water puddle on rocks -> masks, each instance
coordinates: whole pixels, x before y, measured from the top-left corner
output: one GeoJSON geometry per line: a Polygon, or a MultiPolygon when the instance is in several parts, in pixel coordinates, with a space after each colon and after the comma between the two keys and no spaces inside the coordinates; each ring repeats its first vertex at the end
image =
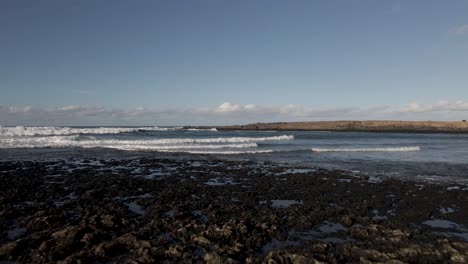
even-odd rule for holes
{"type": "Polygon", "coordinates": [[[373,176],[369,176],[368,182],[371,183],[381,183],[383,180],[381,177],[373,176]]]}
{"type": "Polygon", "coordinates": [[[448,207],[446,208],[440,208],[439,211],[443,214],[447,214],[454,213],[455,211],[455,209],[448,207]]]}
{"type": "Polygon", "coordinates": [[[115,200],[126,200],[130,199],[145,198],[149,198],[153,196],[149,193],[144,193],[146,194],[132,196],[122,197],[118,196],[113,198],[115,200]]]}
{"type": "Polygon", "coordinates": [[[461,233],[457,232],[434,232],[435,234],[439,234],[448,237],[456,237],[468,242],[468,232],[461,233]]]}
{"type": "Polygon", "coordinates": [[[284,241],[280,241],[274,238],[273,238],[271,242],[269,243],[268,243],[262,247],[262,252],[265,254],[271,251],[282,249],[289,247],[300,246],[301,244],[300,242],[296,241],[292,241],[288,240],[284,241]]]}
{"type": "Polygon", "coordinates": [[[432,220],[428,220],[421,223],[423,224],[431,227],[438,228],[445,228],[443,229],[452,228],[458,228],[461,226],[451,221],[440,219],[430,219],[432,220]]]}
{"type": "Polygon", "coordinates": [[[161,172],[153,172],[153,173],[141,176],[145,179],[151,180],[162,177],[164,174],[161,172]]]}
{"type": "Polygon", "coordinates": [[[217,186],[228,185],[232,185],[239,184],[235,182],[233,178],[213,178],[211,179],[210,179],[206,182],[203,184],[210,186],[217,186]]]}
{"type": "Polygon", "coordinates": [[[149,169],[149,174],[143,175],[143,172],[141,172],[139,176],[140,176],[145,179],[152,180],[156,179],[160,179],[170,175],[176,171],[177,169],[178,168],[168,167],[167,168],[159,169],[149,169]]]}
{"type": "Polygon", "coordinates": [[[273,240],[262,248],[263,253],[267,253],[269,251],[281,249],[289,247],[301,246],[304,241],[317,241],[329,243],[339,244],[343,244],[347,242],[354,241],[353,239],[345,235],[348,229],[339,223],[336,223],[328,221],[325,221],[320,224],[316,226],[311,230],[302,231],[292,230],[288,231],[288,239],[284,241],[280,241],[276,239],[271,239],[273,240]]]}
{"type": "Polygon", "coordinates": [[[346,183],[350,183],[351,181],[351,179],[337,179],[338,182],[346,183]]]}
{"type": "Polygon", "coordinates": [[[374,220],[379,221],[387,220],[388,218],[388,217],[384,215],[380,215],[379,211],[378,210],[374,210],[371,212],[375,215],[371,218],[374,220]]]}
{"type": "Polygon", "coordinates": [[[8,238],[11,240],[15,240],[17,238],[21,236],[27,231],[26,228],[20,228],[16,227],[8,231],[7,232],[8,238]]]}
{"type": "Polygon", "coordinates": [[[440,219],[431,219],[423,222],[421,223],[424,225],[430,227],[435,230],[432,232],[435,234],[442,235],[448,237],[455,237],[461,239],[465,241],[468,241],[468,229],[461,225],[448,220],[440,219]]]}
{"type": "Polygon", "coordinates": [[[299,200],[271,200],[271,206],[274,208],[287,208],[293,205],[302,205],[303,203],[303,201],[299,200]]]}
{"type": "Polygon", "coordinates": [[[174,209],[172,209],[168,211],[164,214],[168,217],[171,218],[173,218],[175,216],[175,212],[176,213],[174,209]]]}
{"type": "Polygon", "coordinates": [[[195,210],[197,211],[193,211],[192,214],[198,217],[201,222],[203,223],[207,223],[208,221],[208,219],[201,210],[195,210]]]}
{"type": "Polygon", "coordinates": [[[273,173],[275,176],[291,174],[304,174],[311,173],[316,171],[315,169],[311,169],[297,168],[286,169],[288,170],[281,172],[276,172],[278,173],[273,172],[273,173]]]}
{"type": "Polygon", "coordinates": [[[339,223],[335,223],[327,221],[325,221],[319,226],[318,227],[319,231],[323,233],[336,233],[342,231],[347,231],[347,228],[346,228],[342,225],[339,223]]]}
{"type": "Polygon", "coordinates": [[[143,215],[145,214],[145,210],[139,205],[135,202],[132,202],[124,204],[127,205],[128,209],[132,212],[139,215],[143,215]]]}

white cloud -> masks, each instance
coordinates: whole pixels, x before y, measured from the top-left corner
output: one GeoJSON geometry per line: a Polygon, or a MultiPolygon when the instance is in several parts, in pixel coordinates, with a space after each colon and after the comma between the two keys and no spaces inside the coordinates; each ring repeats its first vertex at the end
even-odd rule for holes
{"type": "Polygon", "coordinates": [[[51,108],[37,108],[29,106],[0,106],[0,125],[105,125],[212,125],[239,124],[261,122],[298,121],[337,120],[375,120],[379,119],[408,120],[456,120],[468,118],[468,102],[461,100],[455,102],[445,101],[440,101],[430,104],[423,104],[414,102],[404,106],[344,107],[309,107],[292,104],[280,106],[261,106],[254,104],[239,104],[226,102],[214,107],[175,109],[154,109],[142,107],[137,107],[132,109],[108,108],[101,106],[90,106],[74,105],[51,108]]]}
{"type": "Polygon", "coordinates": [[[463,24],[465,25],[461,25],[453,28],[449,31],[456,34],[459,35],[467,34],[468,32],[468,24],[463,24]]]}
{"type": "Polygon", "coordinates": [[[409,104],[401,108],[400,107],[400,112],[420,112],[424,111],[423,107],[419,104],[415,102],[413,102],[409,104]]]}
{"type": "Polygon", "coordinates": [[[256,109],[258,107],[254,104],[248,104],[244,106],[244,109],[249,111],[252,110],[256,109]]]}
{"type": "Polygon", "coordinates": [[[214,109],[207,108],[203,109],[199,109],[199,111],[204,112],[210,112],[226,114],[238,114],[242,113],[246,114],[253,113],[260,113],[264,111],[265,111],[265,109],[254,104],[248,104],[244,105],[236,104],[229,102],[224,102],[213,110],[214,109]]]}
{"type": "Polygon", "coordinates": [[[290,104],[279,108],[279,112],[282,114],[296,114],[301,111],[301,107],[293,104],[290,104]]]}
{"type": "Polygon", "coordinates": [[[69,105],[71,106],[66,106],[57,108],[58,111],[76,111],[81,109],[82,107],[83,106],[75,105],[69,105]]]}
{"type": "Polygon", "coordinates": [[[220,113],[225,113],[236,112],[240,110],[241,110],[242,107],[241,106],[237,104],[233,104],[229,102],[224,102],[224,103],[218,106],[215,110],[215,112],[220,113]]]}
{"type": "Polygon", "coordinates": [[[425,104],[411,103],[399,109],[399,112],[405,113],[418,112],[443,112],[464,111],[468,111],[468,102],[465,102],[461,100],[456,101],[452,103],[448,101],[443,100],[432,104],[425,104]]]}
{"type": "Polygon", "coordinates": [[[10,113],[29,113],[27,112],[31,111],[32,107],[28,106],[20,107],[14,106],[10,106],[12,107],[8,107],[7,110],[10,113]]]}

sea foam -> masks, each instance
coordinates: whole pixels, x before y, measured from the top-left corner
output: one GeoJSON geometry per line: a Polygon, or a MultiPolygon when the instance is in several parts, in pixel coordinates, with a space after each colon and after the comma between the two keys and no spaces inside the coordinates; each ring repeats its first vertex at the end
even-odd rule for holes
{"type": "MultiPolygon", "coordinates": [[[[293,140],[295,136],[289,135],[280,135],[282,136],[260,137],[227,137],[205,138],[169,138],[149,140],[140,140],[142,141],[135,140],[127,141],[130,142],[142,142],[145,144],[154,144],[163,145],[168,144],[205,143],[244,143],[255,142],[274,141],[278,141],[293,140]]],[[[121,140],[99,140],[99,143],[106,144],[118,144],[125,141],[121,140]]],[[[84,140],[82,142],[88,142],[90,141],[84,140]]]]}
{"type": "Polygon", "coordinates": [[[314,152],[399,152],[418,151],[422,149],[418,146],[405,146],[401,147],[388,147],[366,148],[312,148],[311,150],[314,152]]]}
{"type": "Polygon", "coordinates": [[[231,152],[236,153],[241,151],[233,151],[229,149],[250,149],[258,147],[257,142],[272,141],[291,140],[295,137],[287,135],[267,137],[227,137],[205,138],[166,138],[137,140],[123,139],[119,140],[115,139],[96,139],[95,137],[78,135],[69,135],[65,136],[56,136],[12,137],[0,138],[0,148],[33,148],[52,147],[59,148],[70,147],[93,148],[108,148],[124,150],[168,151],[177,152],[190,152],[196,153],[207,152],[207,150],[220,149],[224,151],[211,151],[212,153],[231,152]]]}
{"type": "Polygon", "coordinates": [[[275,151],[271,150],[246,150],[244,151],[159,151],[162,152],[181,152],[193,154],[219,154],[228,155],[247,154],[252,154],[267,153],[271,153],[275,151]]]}
{"type": "Polygon", "coordinates": [[[211,131],[216,132],[219,131],[215,128],[203,129],[191,128],[186,129],[189,131],[211,131]]]}
{"type": "Polygon", "coordinates": [[[121,127],[103,127],[83,128],[61,127],[26,127],[22,126],[12,127],[4,127],[0,126],[0,136],[18,137],[21,136],[48,136],[67,135],[90,134],[113,134],[128,133],[142,131],[166,131],[182,129],[182,127],[133,127],[129,128],[121,127]]]}

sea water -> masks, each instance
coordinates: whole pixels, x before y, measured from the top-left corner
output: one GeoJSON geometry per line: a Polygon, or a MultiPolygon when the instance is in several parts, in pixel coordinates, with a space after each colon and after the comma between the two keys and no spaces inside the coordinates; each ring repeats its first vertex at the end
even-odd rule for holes
{"type": "Polygon", "coordinates": [[[354,132],[260,131],[218,131],[214,129],[186,129],[182,127],[0,127],[0,160],[19,159],[34,159],[72,157],[76,155],[100,157],[158,157],[175,153],[179,157],[184,156],[190,158],[194,155],[198,157],[213,156],[230,159],[248,159],[258,161],[271,161],[299,166],[346,170],[353,173],[382,177],[395,177],[413,179],[468,182],[468,134],[380,133],[354,132]]]}

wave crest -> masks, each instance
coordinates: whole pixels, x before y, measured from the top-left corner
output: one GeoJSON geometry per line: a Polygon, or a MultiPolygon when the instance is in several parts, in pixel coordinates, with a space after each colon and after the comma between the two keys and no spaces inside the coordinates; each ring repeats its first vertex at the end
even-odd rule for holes
{"type": "Polygon", "coordinates": [[[275,151],[271,150],[255,150],[235,151],[197,151],[199,150],[191,151],[173,151],[163,150],[158,152],[168,152],[172,153],[176,152],[180,152],[192,154],[216,154],[229,155],[248,154],[254,154],[267,153],[271,153],[275,151]]]}
{"type": "Polygon", "coordinates": [[[166,131],[182,129],[182,127],[134,127],[130,128],[120,127],[103,127],[83,128],[61,127],[26,127],[22,126],[12,127],[4,127],[0,126],[0,136],[16,137],[33,136],[53,136],[68,135],[91,134],[115,134],[136,132],[143,131],[166,131]]]}
{"type": "Polygon", "coordinates": [[[290,140],[295,137],[286,135],[270,137],[236,137],[202,138],[167,138],[161,139],[139,140],[121,139],[123,140],[111,139],[97,139],[91,136],[73,135],[65,136],[53,136],[31,137],[12,137],[0,138],[0,148],[27,148],[58,147],[58,148],[67,147],[100,148],[98,147],[126,150],[186,150],[192,149],[196,150],[203,149],[236,149],[257,148],[257,142],[271,141],[290,140]]]}
{"type": "Polygon", "coordinates": [[[311,150],[314,152],[401,152],[418,151],[422,149],[418,146],[406,146],[402,147],[390,147],[368,148],[312,148],[311,150]]]}

